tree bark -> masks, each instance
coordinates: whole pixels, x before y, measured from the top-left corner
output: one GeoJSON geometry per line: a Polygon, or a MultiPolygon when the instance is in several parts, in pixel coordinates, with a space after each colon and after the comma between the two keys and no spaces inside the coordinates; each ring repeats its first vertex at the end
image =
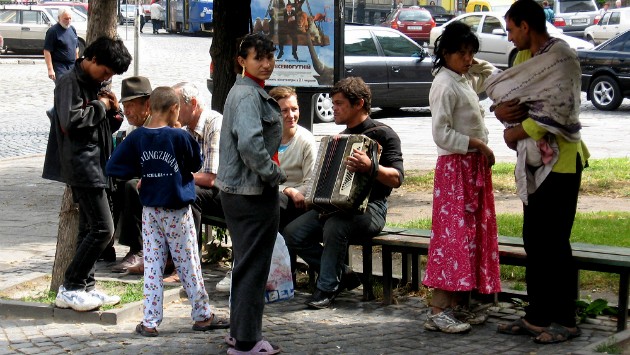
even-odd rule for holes
{"type": "Polygon", "coordinates": [[[115,38],[117,35],[117,13],[118,9],[117,5],[117,1],[107,0],[89,0],[89,8],[87,36],[86,40],[88,45],[98,38],[104,36],[111,38],[115,38]]]}
{"type": "MultiPolygon", "coordinates": [[[[63,283],[65,271],[72,260],[76,252],[79,220],[78,205],[73,202],[71,190],[67,185],[62,199],[61,208],[59,219],[58,236],[50,290],[56,292],[61,284],[63,283]]],[[[90,0],[89,5],[90,8],[87,35],[87,47],[96,39],[103,36],[114,38],[117,36],[116,28],[117,2],[110,0],[90,0]]]]}
{"type": "Polygon", "coordinates": [[[57,242],[55,258],[53,266],[52,277],[50,291],[57,291],[59,287],[64,281],[64,275],[67,268],[72,260],[76,250],[79,220],[78,204],[73,203],[71,187],[66,186],[62,199],[61,209],[59,215],[58,238],[57,242]]]}
{"type": "Polygon", "coordinates": [[[230,89],[235,81],[236,56],[239,44],[237,40],[249,33],[251,21],[251,0],[242,1],[226,0],[214,0],[214,35],[210,51],[211,57],[214,64],[212,101],[211,105],[212,109],[222,113],[225,102],[230,89]]]}

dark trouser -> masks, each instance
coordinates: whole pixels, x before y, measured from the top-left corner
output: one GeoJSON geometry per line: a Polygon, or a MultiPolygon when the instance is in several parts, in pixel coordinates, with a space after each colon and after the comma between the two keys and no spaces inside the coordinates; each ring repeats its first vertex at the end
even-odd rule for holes
{"type": "Polygon", "coordinates": [[[262,339],[262,322],[264,306],[264,296],[275,240],[277,236],[279,220],[279,205],[277,187],[266,186],[261,195],[239,195],[220,192],[221,199],[229,232],[232,239],[234,259],[232,274],[230,317],[230,335],[240,342],[256,342],[262,339]]]}
{"type": "Polygon", "coordinates": [[[524,209],[523,237],[525,250],[527,254],[526,269],[526,279],[529,304],[526,308],[526,320],[532,324],[545,327],[554,322],[567,327],[575,327],[575,303],[578,290],[577,270],[572,255],[570,237],[576,211],[582,168],[578,157],[578,172],[573,174],[551,173],[534,193],[528,196],[529,204],[524,209]]]}
{"type": "Polygon", "coordinates": [[[161,27],[161,20],[155,19],[153,19],[151,20],[153,28],[153,32],[156,33],[161,27]]]}
{"type": "Polygon", "coordinates": [[[360,238],[371,238],[377,235],[385,225],[385,217],[387,210],[387,204],[383,201],[376,201],[368,204],[366,212],[361,215],[353,215],[342,213],[335,214],[326,219],[320,219],[317,211],[312,210],[302,215],[285,227],[284,235],[287,246],[292,255],[297,255],[303,258],[313,270],[319,271],[317,286],[321,291],[333,292],[337,289],[342,273],[349,242],[360,242],[360,238]]]}
{"type": "MultiPolygon", "coordinates": [[[[284,195],[287,199],[287,204],[285,208],[280,207],[280,221],[279,230],[282,235],[284,235],[283,231],[286,226],[291,222],[306,212],[306,209],[297,208],[294,203],[292,199],[284,195]]],[[[284,198],[281,195],[280,198],[284,198]]]]}
{"type": "Polygon", "coordinates": [[[199,248],[202,244],[202,231],[201,226],[202,214],[214,216],[223,218],[224,216],[220,198],[219,191],[216,187],[209,188],[201,187],[195,185],[196,198],[193,204],[191,205],[195,227],[197,234],[199,248]]]}
{"type": "Polygon", "coordinates": [[[65,273],[64,287],[68,290],[84,290],[89,291],[93,289],[95,284],[94,273],[94,266],[100,255],[112,238],[114,227],[106,190],[102,188],[90,188],[72,187],[73,198],[79,205],[79,229],[77,241],[77,248],[72,260],[65,273]]]}
{"type": "Polygon", "coordinates": [[[120,183],[118,192],[120,197],[117,199],[121,204],[114,209],[119,212],[114,237],[118,239],[119,244],[129,246],[131,252],[141,252],[143,248],[142,235],[142,211],[143,207],[139,196],[139,192],[137,188],[138,179],[133,179],[120,183]]]}
{"type": "Polygon", "coordinates": [[[53,70],[55,73],[56,80],[58,80],[62,75],[71,70],[74,66],[74,62],[66,63],[57,62],[53,62],[53,70]]]}

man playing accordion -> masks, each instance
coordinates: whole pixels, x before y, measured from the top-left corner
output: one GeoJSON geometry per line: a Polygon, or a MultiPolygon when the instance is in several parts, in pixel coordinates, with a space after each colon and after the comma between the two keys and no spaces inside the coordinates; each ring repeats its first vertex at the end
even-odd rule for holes
{"type": "Polygon", "coordinates": [[[290,251],[304,259],[311,269],[318,272],[317,288],[312,296],[306,303],[310,308],[321,309],[329,307],[340,292],[354,289],[360,285],[360,279],[344,262],[350,242],[357,243],[363,239],[375,237],[385,226],[387,207],[387,199],[393,188],[399,187],[404,179],[403,161],[399,136],[389,126],[372,120],[369,116],[371,105],[371,93],[369,88],[361,78],[351,77],[339,81],[331,91],[335,123],[347,127],[341,134],[363,134],[377,142],[382,150],[377,167],[373,167],[371,158],[363,151],[356,149],[343,161],[348,170],[355,173],[372,175],[372,187],[366,211],[362,214],[343,212],[321,215],[315,210],[308,211],[285,227],[284,236],[290,251]]]}

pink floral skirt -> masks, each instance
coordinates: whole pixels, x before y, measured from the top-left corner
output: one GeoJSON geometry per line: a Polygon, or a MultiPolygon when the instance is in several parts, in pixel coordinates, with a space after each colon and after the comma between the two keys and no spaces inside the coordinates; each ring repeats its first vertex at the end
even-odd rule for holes
{"type": "Polygon", "coordinates": [[[479,153],[469,153],[465,155],[455,154],[438,157],[435,170],[431,240],[425,277],[423,282],[426,286],[449,291],[469,291],[475,289],[484,294],[495,293],[501,291],[497,229],[494,199],[492,185],[491,170],[487,165],[487,158],[479,153]]]}

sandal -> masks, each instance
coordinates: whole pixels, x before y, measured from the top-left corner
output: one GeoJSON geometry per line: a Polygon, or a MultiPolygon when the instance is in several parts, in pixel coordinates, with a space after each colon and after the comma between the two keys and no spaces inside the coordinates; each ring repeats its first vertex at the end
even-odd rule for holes
{"type": "Polygon", "coordinates": [[[228,355],[237,355],[258,354],[264,354],[271,355],[280,353],[282,351],[280,347],[276,345],[274,345],[263,339],[256,343],[256,344],[251,350],[245,351],[236,350],[235,348],[229,348],[227,352],[228,355]]]}
{"type": "Polygon", "coordinates": [[[236,341],[236,339],[232,337],[228,334],[226,334],[224,338],[224,342],[229,346],[231,347],[235,347],[236,341]]]}
{"type": "Polygon", "coordinates": [[[563,342],[580,336],[581,332],[580,328],[576,327],[576,331],[572,332],[567,328],[563,326],[556,323],[552,323],[549,327],[544,328],[543,332],[539,333],[541,334],[535,338],[534,337],[534,342],[540,344],[550,344],[563,342]],[[551,338],[542,337],[545,333],[551,338]]]}
{"type": "MultiPolygon", "coordinates": [[[[230,325],[229,320],[228,320],[224,318],[220,318],[213,313],[210,318],[209,317],[210,322],[209,324],[204,326],[196,324],[192,325],[192,329],[196,331],[205,331],[217,329],[226,329],[230,327],[230,325]]],[[[208,321],[208,319],[204,321],[204,322],[208,321]]]]}
{"type": "Polygon", "coordinates": [[[523,318],[519,318],[511,323],[505,324],[499,324],[497,328],[497,332],[499,333],[513,335],[531,335],[537,337],[542,333],[535,330],[526,324],[523,318]]]}
{"type": "Polygon", "coordinates": [[[136,327],[135,330],[136,333],[146,337],[157,337],[159,334],[156,328],[149,328],[144,326],[141,321],[136,327]],[[152,331],[148,330],[150,329],[154,329],[152,331]]]}

